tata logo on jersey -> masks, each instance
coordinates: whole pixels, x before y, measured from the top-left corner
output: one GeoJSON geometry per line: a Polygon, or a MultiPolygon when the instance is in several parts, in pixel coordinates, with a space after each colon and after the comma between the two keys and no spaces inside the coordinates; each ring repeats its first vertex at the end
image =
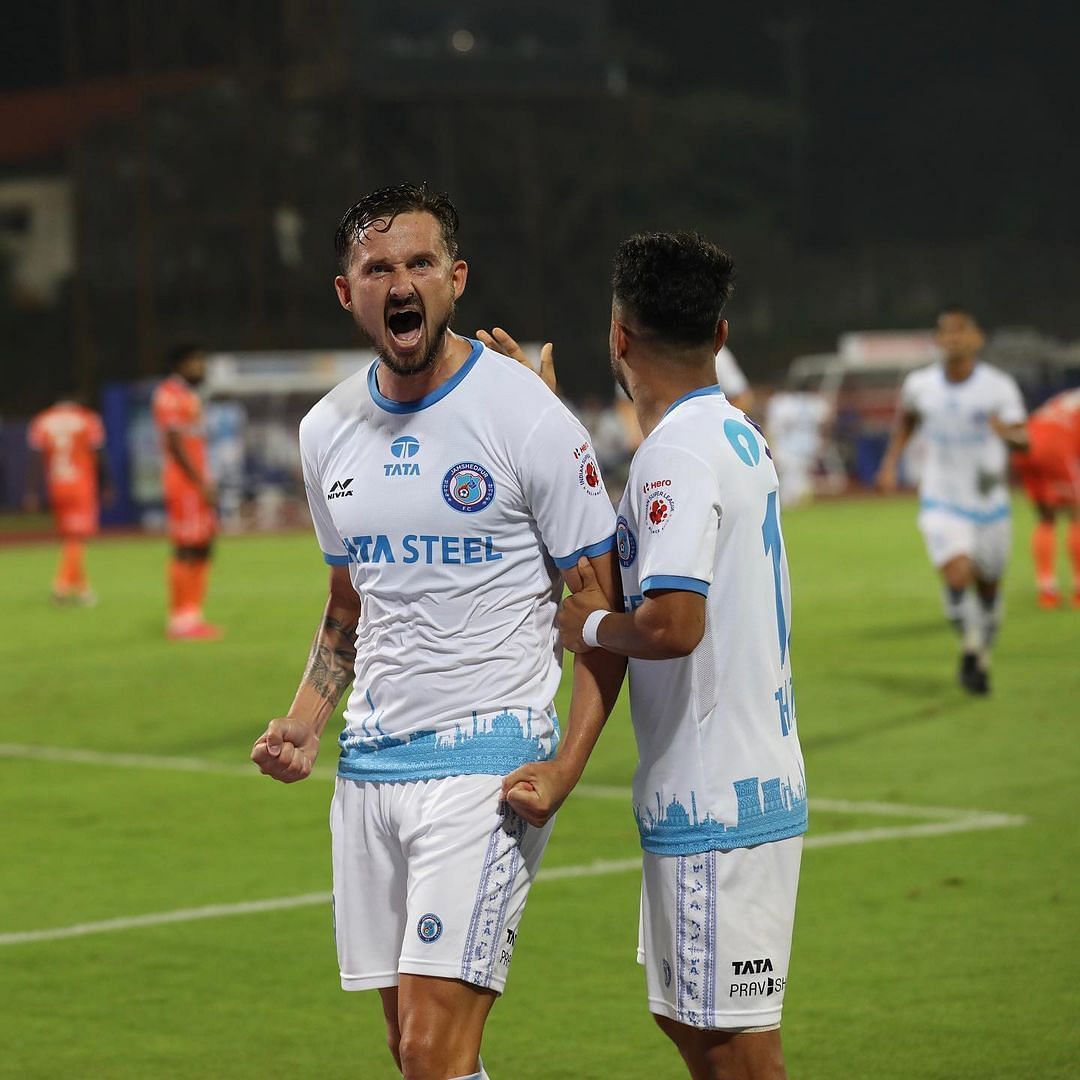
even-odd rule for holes
{"type": "Polygon", "coordinates": [[[353,493],[349,488],[353,481],[353,478],[348,478],[343,481],[335,481],[327,495],[327,500],[339,499],[345,497],[351,497],[353,493]]]}
{"type": "Polygon", "coordinates": [[[774,971],[771,959],[767,958],[737,961],[730,962],[735,975],[745,975],[766,973],[774,971]]]}
{"type": "Polygon", "coordinates": [[[421,476],[420,464],[406,460],[415,457],[420,449],[419,440],[413,436],[402,436],[392,441],[390,445],[390,450],[396,461],[384,464],[384,475],[388,477],[401,476],[421,476]]]}

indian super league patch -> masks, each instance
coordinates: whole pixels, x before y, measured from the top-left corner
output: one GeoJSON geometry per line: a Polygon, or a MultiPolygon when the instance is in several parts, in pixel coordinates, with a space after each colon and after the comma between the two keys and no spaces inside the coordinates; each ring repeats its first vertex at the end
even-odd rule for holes
{"type": "Polygon", "coordinates": [[[417,933],[421,941],[428,943],[433,943],[439,939],[443,931],[443,925],[441,920],[435,913],[426,913],[417,922],[417,933]]]}
{"type": "Polygon", "coordinates": [[[635,560],[637,552],[637,542],[626,518],[621,515],[617,518],[616,531],[616,546],[619,560],[622,568],[629,568],[635,560]]]}
{"type": "Polygon", "coordinates": [[[650,532],[656,534],[663,530],[673,514],[675,509],[674,499],[669,495],[663,492],[653,491],[646,495],[646,522],[650,532]]]}
{"type": "Polygon", "coordinates": [[[494,498],[495,484],[489,472],[482,466],[474,462],[462,462],[451,467],[445,475],[442,484],[442,492],[444,500],[451,508],[463,513],[475,513],[487,507],[494,498]]]}
{"type": "Polygon", "coordinates": [[[589,450],[579,460],[579,470],[578,475],[579,485],[590,495],[602,494],[604,490],[601,480],[599,469],[593,454],[589,450]]]}

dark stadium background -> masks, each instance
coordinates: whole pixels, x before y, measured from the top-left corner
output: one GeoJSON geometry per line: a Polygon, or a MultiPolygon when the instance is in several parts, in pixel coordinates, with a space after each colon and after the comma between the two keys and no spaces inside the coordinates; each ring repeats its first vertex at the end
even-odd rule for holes
{"type": "MultiPolygon", "coordinates": [[[[795,354],[830,348],[845,329],[926,326],[938,305],[960,298],[992,325],[1032,326],[1061,339],[1080,333],[1080,311],[1066,282],[1080,265],[1080,159],[1073,50],[1080,14],[1043,1],[1022,5],[644,4],[615,0],[505,4],[482,0],[396,6],[362,0],[248,0],[147,5],[133,0],[42,0],[6,10],[0,85],[0,180],[64,178],[72,184],[75,209],[74,265],[47,298],[0,287],[3,416],[27,415],[75,383],[96,394],[103,382],[152,374],[169,343],[191,337],[226,350],[349,346],[353,335],[330,293],[332,230],[339,212],[365,189],[408,176],[446,187],[461,205],[463,248],[473,268],[459,326],[500,321],[527,339],[557,338],[565,385],[574,396],[602,385],[608,262],[615,242],[630,230],[694,226],[737,254],[741,286],[729,313],[753,380],[775,377],[795,354]]],[[[9,212],[1,224],[7,236],[21,228],[9,212]]]]}

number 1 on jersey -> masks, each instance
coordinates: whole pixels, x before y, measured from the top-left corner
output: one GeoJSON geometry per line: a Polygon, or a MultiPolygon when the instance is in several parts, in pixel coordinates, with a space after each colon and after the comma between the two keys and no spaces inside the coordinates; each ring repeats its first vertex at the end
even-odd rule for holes
{"type": "Polygon", "coordinates": [[[766,513],[762,526],[762,532],[765,555],[771,556],[774,582],[775,598],[781,665],[785,663],[788,636],[787,631],[787,619],[784,607],[782,589],[782,538],[780,530],[777,502],[777,491],[768,493],[766,513]]]}

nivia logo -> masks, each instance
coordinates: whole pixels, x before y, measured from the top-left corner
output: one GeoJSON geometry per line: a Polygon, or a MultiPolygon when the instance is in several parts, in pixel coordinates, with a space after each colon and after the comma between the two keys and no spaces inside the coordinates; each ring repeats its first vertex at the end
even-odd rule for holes
{"type": "Polygon", "coordinates": [[[391,452],[395,458],[401,459],[414,457],[418,452],[420,448],[419,440],[413,436],[401,436],[393,441],[390,446],[391,452]]]}
{"type": "Polygon", "coordinates": [[[353,478],[348,478],[343,481],[335,481],[327,495],[328,500],[336,499],[344,497],[351,497],[353,493],[349,488],[353,481],[353,478]]]}

